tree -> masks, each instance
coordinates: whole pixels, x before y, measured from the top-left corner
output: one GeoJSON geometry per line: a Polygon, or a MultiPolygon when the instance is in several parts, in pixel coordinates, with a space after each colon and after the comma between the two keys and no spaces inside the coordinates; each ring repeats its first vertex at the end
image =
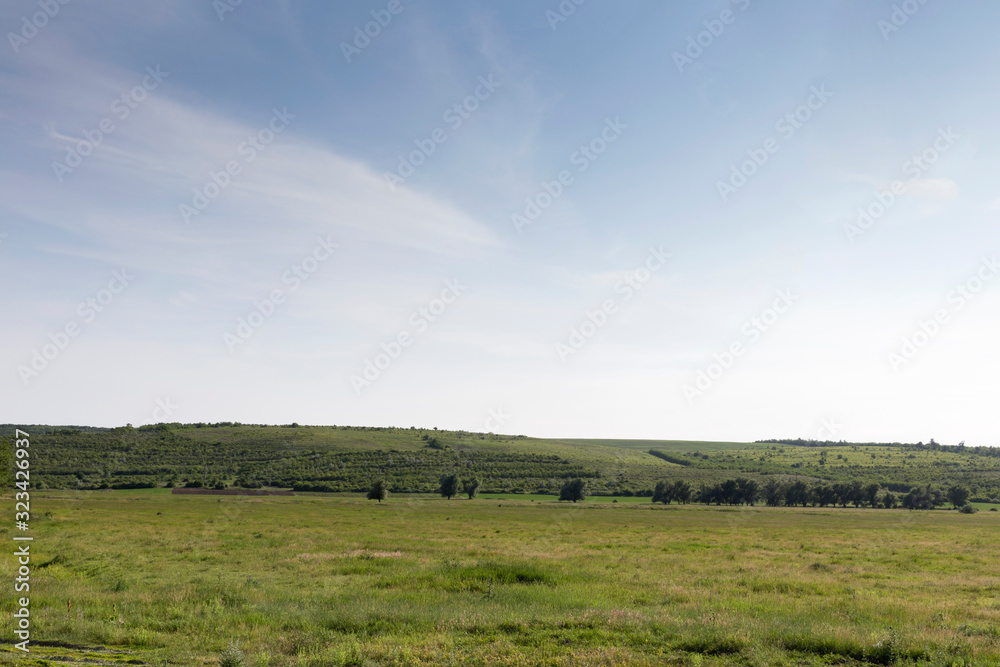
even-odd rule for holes
{"type": "Polygon", "coordinates": [[[673,497],[680,503],[686,504],[690,501],[693,494],[693,490],[689,483],[685,480],[678,480],[673,485],[672,489],[673,497]]]}
{"type": "Polygon", "coordinates": [[[850,484],[849,493],[849,500],[853,503],[856,508],[860,507],[866,500],[865,488],[860,481],[855,480],[850,484]]]}
{"type": "Polygon", "coordinates": [[[440,478],[440,482],[439,493],[448,499],[458,494],[460,482],[456,475],[447,475],[440,478]]]}
{"type": "Polygon", "coordinates": [[[970,493],[966,487],[958,485],[954,485],[949,488],[947,492],[948,501],[952,503],[953,507],[958,508],[964,506],[968,501],[970,493]]]}
{"type": "Polygon", "coordinates": [[[851,500],[851,488],[849,484],[843,483],[835,483],[830,487],[834,500],[830,503],[835,507],[838,503],[845,508],[851,500]]]}
{"type": "Polygon", "coordinates": [[[896,495],[890,491],[887,491],[882,499],[882,503],[885,508],[890,509],[895,509],[898,505],[898,499],[896,495]]]}
{"type": "Polygon", "coordinates": [[[787,490],[783,484],[778,480],[771,478],[766,482],[762,490],[762,494],[767,506],[779,506],[785,501],[787,490]]]}
{"type": "Polygon", "coordinates": [[[737,498],[740,503],[754,506],[760,495],[758,483],[754,480],[750,479],[741,478],[736,480],[737,486],[737,498]]]}
{"type": "Polygon", "coordinates": [[[658,481],[653,492],[652,501],[654,503],[669,503],[669,499],[667,497],[668,493],[667,484],[665,481],[658,481]]]}
{"type": "Polygon", "coordinates": [[[933,509],[937,505],[943,504],[943,495],[938,489],[934,489],[929,485],[923,488],[912,488],[902,500],[902,506],[906,509],[927,510],[933,509]]]}
{"type": "Polygon", "coordinates": [[[468,495],[469,499],[474,499],[478,495],[481,484],[480,480],[474,476],[472,479],[465,482],[463,486],[463,493],[468,495]]]}
{"type": "Polygon", "coordinates": [[[838,498],[833,486],[821,483],[814,487],[812,492],[814,504],[817,504],[821,507],[825,507],[828,505],[835,505],[838,498]]]}
{"type": "Polygon", "coordinates": [[[576,478],[567,482],[562,486],[559,501],[568,500],[575,502],[585,500],[585,492],[586,482],[580,478],[576,478]]]}
{"type": "Polygon", "coordinates": [[[367,500],[375,499],[380,502],[386,499],[389,493],[387,485],[384,480],[377,480],[372,485],[367,494],[367,500]]]}
{"type": "Polygon", "coordinates": [[[721,502],[725,502],[730,505],[734,505],[739,504],[741,497],[737,480],[731,479],[727,479],[721,485],[720,492],[721,498],[717,498],[717,505],[721,502]]]}
{"type": "Polygon", "coordinates": [[[808,486],[805,481],[797,480],[790,485],[786,492],[786,504],[790,506],[800,506],[805,507],[808,503],[810,499],[810,491],[808,486]]]}
{"type": "Polygon", "coordinates": [[[864,487],[863,494],[866,502],[873,508],[878,507],[878,496],[881,489],[880,485],[876,483],[871,483],[864,487]]]}

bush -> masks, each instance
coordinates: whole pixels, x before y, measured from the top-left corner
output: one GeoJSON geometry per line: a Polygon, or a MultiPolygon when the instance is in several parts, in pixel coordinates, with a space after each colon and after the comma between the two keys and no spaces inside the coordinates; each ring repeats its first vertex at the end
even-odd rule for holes
{"type": "Polygon", "coordinates": [[[960,508],[959,511],[964,514],[972,514],[977,512],[978,510],[970,504],[967,503],[960,508]]]}
{"type": "Polygon", "coordinates": [[[220,654],[219,663],[221,667],[245,667],[247,663],[245,655],[242,650],[238,648],[238,641],[234,641],[220,654]]]}

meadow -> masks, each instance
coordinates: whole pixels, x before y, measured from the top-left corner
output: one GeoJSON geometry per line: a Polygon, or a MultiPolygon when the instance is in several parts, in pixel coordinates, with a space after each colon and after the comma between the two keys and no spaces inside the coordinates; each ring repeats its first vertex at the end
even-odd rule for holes
{"type": "MultiPolygon", "coordinates": [[[[30,657],[19,656],[5,643],[1,662],[23,664],[128,664],[236,665],[241,655],[248,665],[854,665],[875,664],[1000,665],[1000,513],[830,508],[667,506],[623,498],[560,504],[547,495],[448,500],[426,495],[392,495],[382,504],[351,494],[314,494],[279,497],[173,496],[165,488],[133,491],[45,490],[33,494],[32,621],[35,644],[30,657]]],[[[9,548],[2,557],[4,576],[12,580],[16,563],[9,548]]],[[[2,611],[9,620],[14,596],[5,595],[2,611]]]]}

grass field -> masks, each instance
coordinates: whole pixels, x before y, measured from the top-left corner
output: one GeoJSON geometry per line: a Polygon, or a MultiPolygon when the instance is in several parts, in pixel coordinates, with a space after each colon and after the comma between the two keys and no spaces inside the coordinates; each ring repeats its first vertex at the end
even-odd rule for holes
{"type": "MultiPolygon", "coordinates": [[[[467,500],[393,496],[382,504],[350,496],[240,497],[182,497],[152,490],[103,492],[49,491],[33,496],[32,639],[76,646],[34,646],[33,660],[88,659],[111,665],[135,659],[150,664],[219,664],[220,653],[235,640],[252,665],[651,665],[1000,664],[1000,513],[932,511],[673,506],[634,502],[555,503],[549,496],[467,500]]],[[[4,574],[12,580],[16,563],[9,548],[2,558],[4,574]]],[[[6,645],[0,660],[29,665],[6,645]]],[[[10,619],[13,595],[3,596],[3,613],[10,619]]]]}

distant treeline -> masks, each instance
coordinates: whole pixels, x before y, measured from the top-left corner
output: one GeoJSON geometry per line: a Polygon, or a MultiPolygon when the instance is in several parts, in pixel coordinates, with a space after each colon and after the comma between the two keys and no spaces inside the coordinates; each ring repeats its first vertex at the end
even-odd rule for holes
{"type": "Polygon", "coordinates": [[[979,446],[975,447],[967,447],[963,442],[957,445],[943,445],[932,439],[927,443],[920,442],[914,443],[903,443],[895,442],[891,443],[873,442],[860,443],[844,441],[825,441],[799,438],[795,439],[779,439],[757,440],[753,442],[757,444],[780,444],[803,447],[822,447],[826,448],[841,447],[887,447],[909,449],[919,451],[935,451],[996,457],[1000,457],[1000,447],[979,446]]]}
{"type": "Polygon", "coordinates": [[[903,496],[874,483],[864,484],[860,482],[830,484],[823,482],[811,484],[801,480],[789,481],[770,479],[762,484],[755,480],[746,478],[736,478],[712,485],[703,485],[696,491],[687,480],[665,481],[658,482],[652,496],[652,501],[668,504],[675,501],[681,503],[695,502],[719,505],[755,505],[761,502],[769,506],[846,506],[879,508],[932,509],[950,502],[955,507],[967,507],[970,493],[966,487],[956,485],[945,489],[929,485],[912,488],[903,496]]]}

